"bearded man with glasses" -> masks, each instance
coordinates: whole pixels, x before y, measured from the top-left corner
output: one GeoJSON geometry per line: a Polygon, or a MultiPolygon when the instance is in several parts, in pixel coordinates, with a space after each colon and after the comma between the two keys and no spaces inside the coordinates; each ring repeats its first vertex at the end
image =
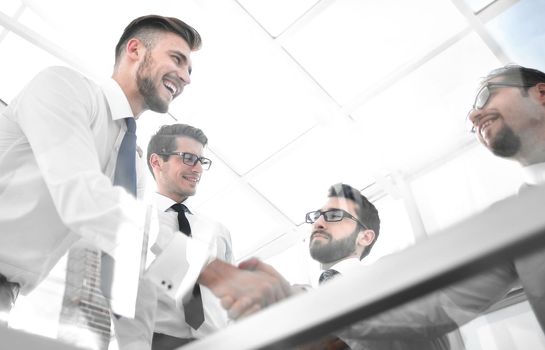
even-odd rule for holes
{"type": "MultiPolygon", "coordinates": [[[[508,65],[492,71],[483,79],[472,109],[468,116],[468,120],[479,141],[496,156],[513,160],[521,164],[524,182],[519,191],[529,190],[532,186],[541,186],[545,184],[545,73],[535,69],[514,65],[508,65]]],[[[545,253],[542,249],[531,254],[517,258],[507,264],[506,270],[510,272],[510,279],[505,279],[504,284],[508,285],[518,277],[530,304],[543,330],[545,331],[545,253]]]]}
{"type": "MultiPolygon", "coordinates": [[[[313,211],[306,214],[306,222],[312,225],[309,247],[311,257],[320,263],[323,270],[319,280],[319,284],[325,283],[332,279],[337,278],[350,271],[365,268],[360,262],[364,257],[368,256],[379,235],[380,229],[380,220],[378,211],[372,203],[356,189],[346,184],[337,184],[330,187],[328,191],[328,200],[320,210],[313,211]]],[[[408,316],[419,312],[419,303],[414,307],[408,305],[400,314],[397,310],[379,319],[377,328],[373,322],[368,324],[364,322],[368,334],[375,334],[369,337],[359,333],[359,325],[336,334],[341,338],[330,337],[300,349],[307,350],[323,348],[332,349],[356,349],[393,350],[397,349],[412,350],[450,349],[450,344],[443,332],[408,337],[402,332],[389,331],[389,325],[393,324],[397,325],[400,320],[405,321],[408,316]],[[369,330],[370,329],[379,329],[378,333],[369,330]]],[[[433,329],[433,325],[425,325],[433,329]]],[[[410,322],[406,323],[410,329],[410,322]]]]}
{"type": "Polygon", "coordinates": [[[490,72],[487,77],[483,79],[472,108],[467,117],[471,131],[476,134],[480,142],[497,156],[514,159],[524,166],[544,162],[545,124],[545,109],[543,102],[545,91],[545,73],[534,69],[512,65],[508,65],[490,72]]]}
{"type": "Polygon", "coordinates": [[[328,200],[321,210],[306,213],[306,222],[313,225],[309,244],[309,248],[312,258],[320,262],[323,269],[341,272],[347,268],[356,267],[361,267],[360,260],[367,256],[379,235],[380,223],[377,209],[357,190],[345,184],[338,184],[329,188],[328,200]]]}

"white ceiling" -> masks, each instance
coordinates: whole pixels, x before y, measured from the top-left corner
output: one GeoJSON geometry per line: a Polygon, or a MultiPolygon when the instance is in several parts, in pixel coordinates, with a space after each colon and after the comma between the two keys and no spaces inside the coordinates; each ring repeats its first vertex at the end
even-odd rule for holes
{"type": "MultiPolygon", "coordinates": [[[[195,27],[203,35],[204,45],[193,57],[192,83],[171,106],[170,115],[148,113],[139,119],[139,140],[144,149],[148,138],[162,123],[188,123],[203,129],[210,139],[208,154],[215,164],[204,176],[194,203],[197,209],[223,222],[231,230],[237,259],[257,253],[266,258],[273,257],[307,236],[303,214],[322,205],[329,185],[338,182],[350,183],[375,199],[389,197],[386,212],[418,236],[419,222],[425,232],[429,215],[420,213],[423,204],[408,200],[410,193],[388,178],[416,179],[421,173],[437,168],[475,146],[475,140],[465,130],[464,117],[471,104],[476,83],[487,71],[509,61],[545,69],[544,30],[538,29],[545,13],[545,1],[533,0],[471,1],[455,0],[226,0],[84,1],[62,0],[2,0],[0,7],[0,24],[6,28],[0,35],[0,97],[8,102],[38,70],[53,64],[70,65],[97,79],[110,76],[113,63],[113,48],[125,25],[136,16],[152,13],[179,17],[195,27]]],[[[383,254],[399,248],[394,241],[383,238],[392,248],[383,248],[383,254]]],[[[392,225],[391,231],[400,230],[400,226],[392,225]]]]}

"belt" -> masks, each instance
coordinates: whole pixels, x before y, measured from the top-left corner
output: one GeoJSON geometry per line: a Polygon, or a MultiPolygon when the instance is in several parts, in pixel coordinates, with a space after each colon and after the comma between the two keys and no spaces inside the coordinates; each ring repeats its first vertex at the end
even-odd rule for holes
{"type": "Polygon", "coordinates": [[[154,331],[152,342],[152,350],[172,350],[196,340],[195,338],[180,338],[161,333],[155,333],[154,331]]]}
{"type": "Polygon", "coordinates": [[[5,289],[3,288],[8,289],[11,293],[11,300],[12,306],[19,295],[20,287],[19,283],[13,282],[8,281],[6,277],[2,274],[0,274],[0,288],[5,289]]]}

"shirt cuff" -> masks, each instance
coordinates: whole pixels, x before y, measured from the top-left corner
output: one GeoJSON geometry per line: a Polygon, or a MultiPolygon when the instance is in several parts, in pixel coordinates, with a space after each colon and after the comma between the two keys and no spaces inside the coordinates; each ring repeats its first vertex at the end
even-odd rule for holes
{"type": "Polygon", "coordinates": [[[202,269],[209,261],[212,255],[208,245],[203,242],[193,239],[181,234],[175,235],[170,242],[151,264],[146,273],[146,277],[150,280],[164,293],[175,300],[177,304],[181,302],[184,296],[189,294],[196,282],[202,269]]]}

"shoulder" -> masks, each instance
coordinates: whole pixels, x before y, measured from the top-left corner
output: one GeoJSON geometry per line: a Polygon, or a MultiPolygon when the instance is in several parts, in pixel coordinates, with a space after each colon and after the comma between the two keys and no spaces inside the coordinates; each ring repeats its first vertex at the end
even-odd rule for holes
{"type": "Polygon", "coordinates": [[[61,89],[69,93],[73,93],[75,95],[79,95],[87,91],[91,91],[99,89],[98,85],[81,73],[71,68],[62,66],[51,66],[40,71],[30,83],[29,88],[45,88],[50,91],[54,92],[61,89]]]}
{"type": "Polygon", "coordinates": [[[206,215],[199,213],[192,212],[193,219],[192,224],[198,225],[200,230],[208,232],[213,235],[228,238],[230,241],[230,233],[227,227],[218,221],[206,215]]]}
{"type": "Polygon", "coordinates": [[[195,220],[207,226],[213,227],[219,230],[226,231],[228,231],[227,227],[220,222],[207,215],[197,212],[198,213],[192,212],[193,217],[194,216],[195,220]]]}

